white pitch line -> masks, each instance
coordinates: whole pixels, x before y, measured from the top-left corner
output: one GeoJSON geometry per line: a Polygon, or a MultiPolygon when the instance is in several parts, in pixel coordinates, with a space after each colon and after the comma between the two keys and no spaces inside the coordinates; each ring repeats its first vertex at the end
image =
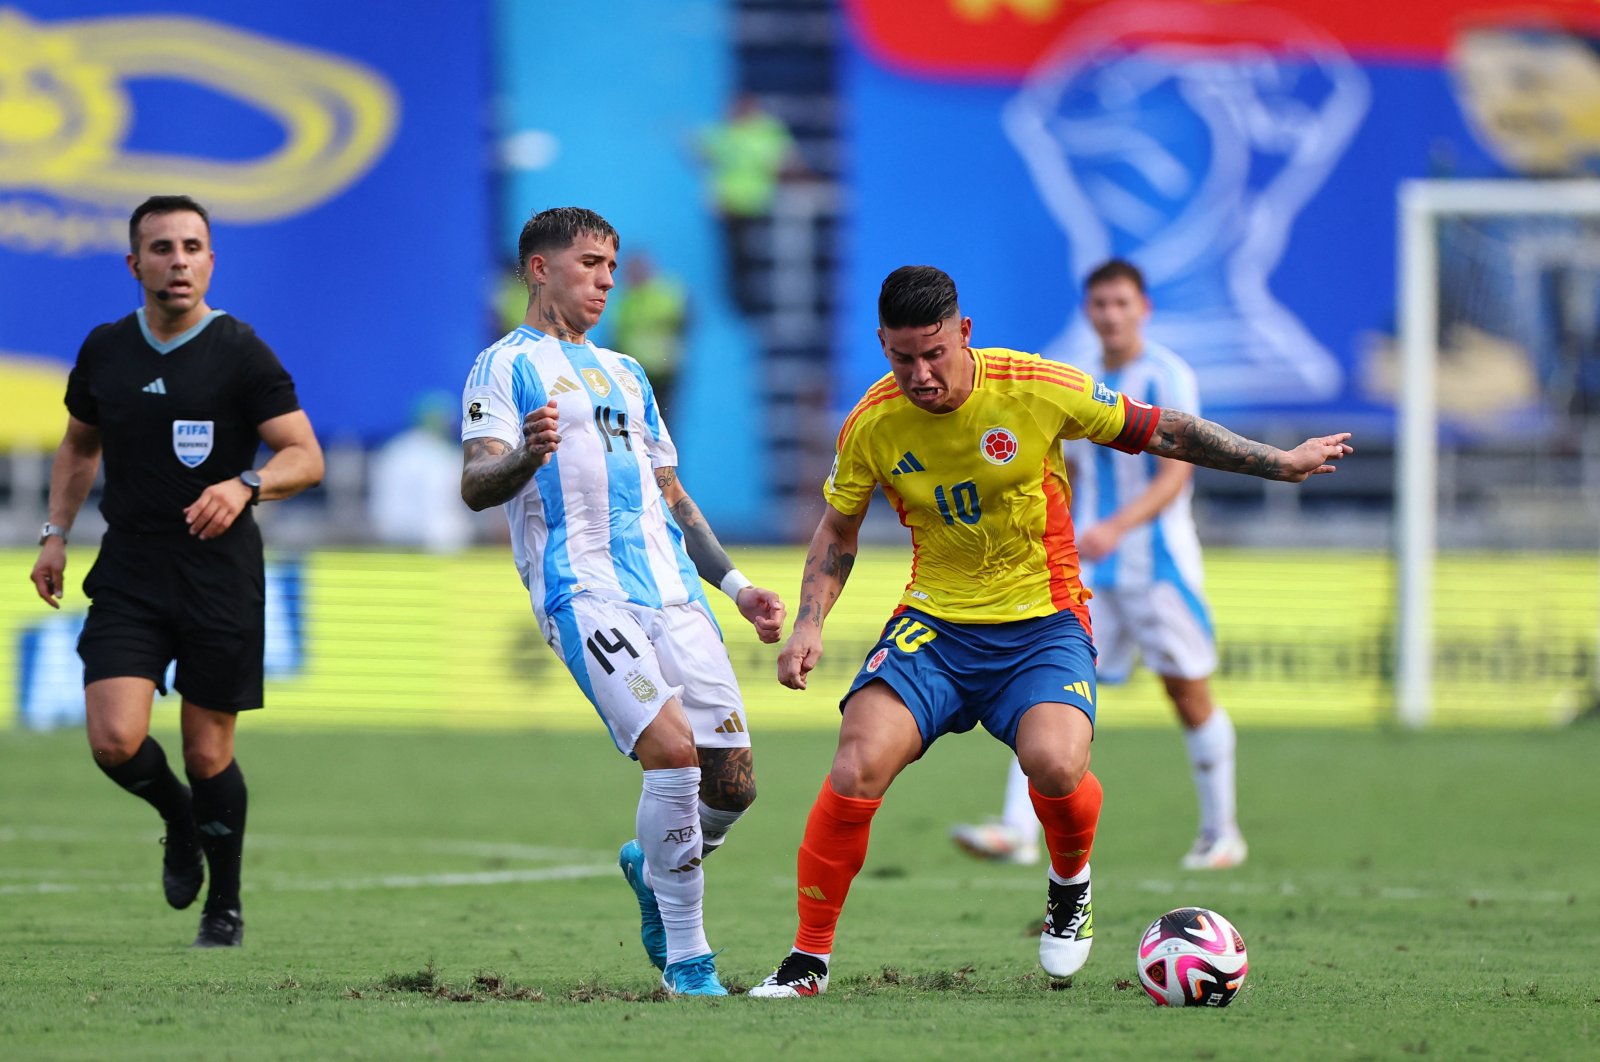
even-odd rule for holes
{"type": "Polygon", "coordinates": [[[10,885],[0,886],[0,895],[48,895],[72,893],[154,892],[156,886],[127,883],[117,884],[81,885],[69,882],[51,881],[20,885],[10,885]]]}
{"type": "MultiPolygon", "coordinates": [[[[418,854],[426,853],[557,865],[508,869],[410,874],[366,875],[352,878],[300,879],[278,875],[251,875],[249,882],[251,892],[305,892],[467,887],[577,880],[616,875],[616,864],[595,851],[468,839],[440,838],[381,838],[252,834],[248,837],[248,848],[279,851],[418,854]]],[[[66,871],[43,867],[33,872],[8,868],[0,877],[12,880],[0,886],[0,896],[156,891],[154,883],[94,882],[84,880],[106,876],[106,871],[66,871]]],[[[42,827],[0,827],[0,844],[21,842],[150,845],[155,835],[144,831],[119,831],[42,827]]]]}
{"type": "MultiPolygon", "coordinates": [[[[608,864],[558,866],[539,869],[448,873],[417,875],[382,875],[358,878],[313,880],[269,877],[249,880],[248,892],[307,892],[464,887],[535,883],[608,877],[617,873],[616,867],[608,864]]],[[[72,893],[155,892],[154,884],[111,883],[87,885],[64,881],[49,881],[0,886],[0,895],[48,895],[72,893]]]]}
{"type": "Polygon", "coordinates": [[[570,865],[531,870],[444,873],[423,875],[383,875],[366,878],[313,881],[280,879],[266,886],[270,891],[319,891],[477,886],[575,880],[611,876],[619,873],[616,865],[570,865]]]}
{"type": "MultiPolygon", "coordinates": [[[[345,879],[307,880],[279,877],[251,877],[251,889],[282,892],[485,886],[599,878],[616,873],[615,863],[590,863],[599,856],[595,851],[465,839],[431,838],[392,838],[262,835],[250,834],[249,846],[288,851],[302,851],[432,853],[536,862],[562,861],[559,866],[414,875],[379,875],[345,879]]],[[[1207,878],[1190,881],[1143,879],[1131,884],[1134,891],[1166,895],[1213,894],[1411,901],[1493,902],[1568,905],[1577,893],[1558,890],[1511,892],[1472,888],[1448,893],[1399,885],[1319,887],[1305,882],[1240,882],[1207,878]]],[[[153,835],[135,831],[93,831],[45,827],[0,827],[0,844],[20,841],[149,844],[153,835]]],[[[83,884],[70,880],[34,881],[0,885],[0,895],[45,895],[76,892],[154,892],[154,885],[123,883],[83,884]]],[[[918,887],[956,891],[976,889],[1035,892],[1040,886],[1036,878],[987,876],[971,878],[915,878],[918,887]]],[[[853,887],[902,887],[909,878],[876,879],[869,873],[856,878],[853,887]]],[[[793,878],[774,877],[771,884],[786,890],[793,887],[793,878]]],[[[39,876],[55,879],[64,872],[40,869],[39,876]]],[[[3,877],[21,878],[25,871],[7,870],[3,877]]]]}
{"type": "MultiPolygon", "coordinates": [[[[249,846],[254,849],[346,852],[350,851],[410,853],[421,851],[542,863],[554,861],[573,862],[601,857],[595,850],[452,838],[385,838],[260,834],[251,832],[248,836],[249,846]]],[[[130,831],[89,830],[47,827],[0,827],[0,843],[37,842],[121,843],[132,845],[148,845],[158,836],[155,831],[134,830],[130,831]]]]}

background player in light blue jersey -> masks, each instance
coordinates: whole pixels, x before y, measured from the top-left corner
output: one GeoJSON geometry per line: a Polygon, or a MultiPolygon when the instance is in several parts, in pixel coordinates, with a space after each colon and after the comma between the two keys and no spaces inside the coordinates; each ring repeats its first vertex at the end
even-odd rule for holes
{"type": "MultiPolygon", "coordinates": [[[[1213,701],[1209,683],[1217,658],[1209,610],[1204,598],[1201,553],[1191,509],[1193,465],[1148,454],[1124,455],[1102,447],[1069,446],[1074,520],[1087,584],[1094,595],[1089,602],[1100,682],[1115,683],[1127,680],[1138,656],[1160,677],[1182,725],[1199,804],[1199,835],[1180,863],[1186,869],[1220,869],[1242,864],[1248,852],[1236,821],[1234,728],[1227,713],[1213,701]]],[[[1163,409],[1201,413],[1194,373],[1174,352],[1146,340],[1142,331],[1151,309],[1142,274],[1133,264],[1116,258],[1097,267],[1085,282],[1085,311],[1100,340],[1100,357],[1086,359],[1078,366],[1114,390],[1163,409]]],[[[1030,864],[1037,862],[1039,827],[1020,767],[1013,761],[1003,813],[998,822],[956,826],[951,837],[966,851],[983,858],[1030,864]]]]}
{"type": "Polygon", "coordinates": [[[778,640],[785,612],[777,593],[755,587],[738,572],[676,475],[677,455],[644,370],[635,359],[587,342],[613,287],[620,241],[612,225],[592,211],[567,206],[536,213],[521,230],[518,261],[529,291],[525,323],[479,355],[463,390],[463,499],[475,510],[503,504],[510,525],[513,554],[542,633],[598,712],[618,749],[641,762],[644,777],[636,821],[638,836],[623,846],[618,861],[640,904],[642,941],[667,990],[688,995],[724,995],[702,925],[703,860],[755,798],[749,729],[733,670],[699,581],[703,578],[728,593],[764,643],[778,640]]]}

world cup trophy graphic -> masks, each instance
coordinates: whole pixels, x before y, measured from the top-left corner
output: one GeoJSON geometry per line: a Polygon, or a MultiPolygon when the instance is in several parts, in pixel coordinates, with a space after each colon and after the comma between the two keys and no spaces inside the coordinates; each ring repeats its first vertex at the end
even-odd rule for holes
{"type": "MultiPolygon", "coordinates": [[[[1131,259],[1143,269],[1156,310],[1148,335],[1177,349],[1198,373],[1209,405],[1312,403],[1334,398],[1344,385],[1341,364],[1271,292],[1269,283],[1300,210],[1322,186],[1365,116],[1371,98],[1367,79],[1336,40],[1296,15],[1269,9],[1238,9],[1166,0],[1138,0],[1108,6],[1075,22],[1034,68],[1003,111],[1004,128],[1069,245],[1070,290],[1093,267],[1112,256],[1131,259]]],[[[1094,335],[1080,314],[1045,350],[1066,361],[1092,347],[1094,335]]]]}

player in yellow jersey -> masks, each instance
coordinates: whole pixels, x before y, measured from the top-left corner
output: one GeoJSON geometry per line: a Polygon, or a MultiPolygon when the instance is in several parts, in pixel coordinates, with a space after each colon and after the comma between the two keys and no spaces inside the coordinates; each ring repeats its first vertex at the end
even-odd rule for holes
{"type": "Polygon", "coordinates": [[[1016,750],[1050,851],[1049,893],[1039,961],[1050,976],[1070,976],[1084,965],[1093,940],[1089,858],[1101,804],[1101,787],[1088,767],[1095,708],[1094,652],[1069,511],[1070,491],[1059,443],[1070,438],[1293,483],[1334,469],[1333,462],[1352,452],[1347,433],[1308,440],[1289,452],[1245,439],[1199,417],[1130,400],[1070,366],[1004,348],[971,348],[972,319],[962,316],[953,280],[935,267],[908,265],[888,275],[880,294],[878,336],[892,371],[858,401],[840,431],[834,468],[823,489],[828,504],[808,550],[795,626],[779,660],[779,681],[802,690],[822,653],[822,625],[853,567],[858,535],[874,486],[882,489],[913,534],[913,571],[901,602],[841,703],[842,721],[836,755],[807,821],[798,857],[799,927],[792,952],[749,995],[773,999],[817,995],[826,990],[835,931],[851,882],[865,861],[870,823],[893,779],[943,734],[981,726],[1016,750]]]}

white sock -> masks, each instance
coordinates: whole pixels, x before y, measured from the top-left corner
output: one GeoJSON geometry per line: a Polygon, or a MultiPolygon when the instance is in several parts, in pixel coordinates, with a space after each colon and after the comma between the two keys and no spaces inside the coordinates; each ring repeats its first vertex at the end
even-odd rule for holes
{"type": "Polygon", "coordinates": [[[1236,737],[1231,719],[1222,707],[1217,706],[1208,720],[1199,727],[1183,732],[1199,803],[1201,832],[1209,836],[1220,836],[1236,831],[1235,758],[1236,737]]]}
{"type": "Polygon", "coordinates": [[[1079,873],[1070,878],[1063,878],[1052,867],[1048,867],[1048,877],[1051,882],[1064,885],[1078,884],[1090,880],[1090,866],[1086,863],[1079,873]]]}
{"type": "Polygon", "coordinates": [[[669,964],[709,953],[710,949],[704,933],[703,910],[704,878],[701,863],[703,855],[698,800],[701,773],[698,767],[643,771],[643,786],[636,819],[639,842],[645,857],[647,883],[654,889],[666,933],[669,964]]]}
{"type": "Polygon", "coordinates": [[[1028,780],[1019,763],[1014,756],[1008,776],[1002,819],[1003,825],[1015,829],[1022,838],[1036,838],[1042,829],[1030,797],[1028,780]]]}
{"type": "Polygon", "coordinates": [[[699,818],[702,835],[704,854],[708,855],[724,843],[727,833],[743,814],[743,810],[737,811],[729,811],[710,807],[703,800],[699,802],[699,818]]]}

